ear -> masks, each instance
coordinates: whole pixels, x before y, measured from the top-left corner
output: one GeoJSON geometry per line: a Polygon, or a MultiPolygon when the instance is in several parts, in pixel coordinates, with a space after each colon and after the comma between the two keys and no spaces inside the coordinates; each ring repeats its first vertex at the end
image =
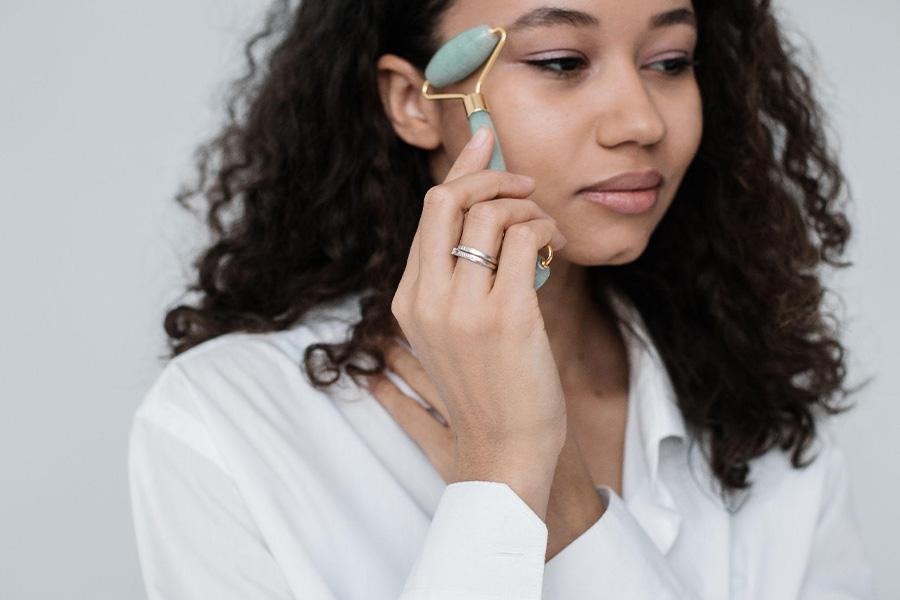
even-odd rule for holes
{"type": "Polygon", "coordinates": [[[440,108],[437,102],[426,99],[421,93],[422,86],[425,81],[418,69],[406,60],[392,54],[385,54],[380,57],[376,65],[379,93],[384,110],[399,137],[411,145],[426,149],[435,149],[441,144],[440,127],[440,108]]]}

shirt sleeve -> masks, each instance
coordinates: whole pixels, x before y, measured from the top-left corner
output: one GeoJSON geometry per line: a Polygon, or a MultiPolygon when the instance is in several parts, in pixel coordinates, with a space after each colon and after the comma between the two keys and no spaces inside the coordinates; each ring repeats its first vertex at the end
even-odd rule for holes
{"type": "Polygon", "coordinates": [[[215,462],[172,433],[145,419],[138,419],[133,423],[130,441],[129,470],[133,517],[140,561],[149,600],[236,600],[240,599],[293,600],[293,596],[278,565],[268,549],[233,481],[215,462]]]}
{"type": "Polygon", "coordinates": [[[810,555],[799,596],[800,600],[871,600],[875,598],[874,583],[874,570],[865,551],[852,498],[847,462],[843,451],[833,439],[824,452],[827,467],[826,482],[810,555]]]}
{"type": "Polygon", "coordinates": [[[518,600],[537,600],[541,598],[548,530],[546,525],[524,500],[506,483],[486,481],[459,481],[446,486],[433,517],[423,548],[406,581],[401,600],[497,600],[503,598],[514,598],[518,600]]]}

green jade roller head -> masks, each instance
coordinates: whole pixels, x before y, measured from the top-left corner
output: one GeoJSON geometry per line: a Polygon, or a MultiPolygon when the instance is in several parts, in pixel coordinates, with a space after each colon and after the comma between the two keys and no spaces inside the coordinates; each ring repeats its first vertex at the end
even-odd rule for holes
{"type": "MultiPolygon", "coordinates": [[[[472,135],[482,126],[488,126],[493,133],[494,145],[488,169],[505,171],[506,168],[497,134],[490,117],[488,104],[481,92],[482,83],[496,59],[506,40],[506,33],[503,28],[480,25],[463,31],[445,43],[433,56],[426,67],[425,74],[426,79],[421,90],[424,97],[430,100],[453,99],[463,99],[472,135]],[[428,93],[429,86],[442,87],[462,81],[482,65],[484,65],[476,83],[474,92],[467,94],[452,93],[438,94],[428,93]]],[[[552,247],[547,244],[547,258],[538,255],[534,280],[534,290],[539,289],[550,276],[550,265],[553,255],[552,247]]]]}

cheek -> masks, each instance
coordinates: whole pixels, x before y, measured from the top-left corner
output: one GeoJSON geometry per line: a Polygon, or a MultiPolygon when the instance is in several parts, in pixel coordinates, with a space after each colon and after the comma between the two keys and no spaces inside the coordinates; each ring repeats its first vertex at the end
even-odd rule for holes
{"type": "Polygon", "coordinates": [[[531,95],[520,94],[513,96],[508,96],[495,102],[490,102],[491,116],[499,135],[508,171],[530,175],[541,181],[546,181],[558,170],[553,158],[564,156],[566,147],[571,147],[573,137],[568,128],[572,127],[570,118],[560,110],[558,101],[547,100],[531,95]]]}
{"type": "Polygon", "coordinates": [[[669,140],[669,153],[672,166],[681,170],[686,169],[698,150],[702,136],[703,128],[702,102],[696,83],[686,88],[684,93],[674,99],[660,105],[667,125],[667,136],[669,140]]]}
{"type": "Polygon", "coordinates": [[[441,100],[441,133],[444,146],[446,147],[450,156],[457,156],[462,149],[471,137],[468,121],[462,100],[441,100]]]}

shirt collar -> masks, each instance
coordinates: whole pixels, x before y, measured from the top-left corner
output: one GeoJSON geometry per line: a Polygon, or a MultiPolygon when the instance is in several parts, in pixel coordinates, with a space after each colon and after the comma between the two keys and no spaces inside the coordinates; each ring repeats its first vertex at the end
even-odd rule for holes
{"type": "Polygon", "coordinates": [[[608,287],[606,295],[614,312],[623,322],[617,323],[627,350],[629,370],[629,411],[633,411],[637,423],[641,451],[649,473],[651,484],[656,483],[660,458],[660,447],[664,439],[674,437],[683,441],[687,438],[686,427],[669,374],[653,343],[642,316],[627,296],[613,287],[608,287]]]}

